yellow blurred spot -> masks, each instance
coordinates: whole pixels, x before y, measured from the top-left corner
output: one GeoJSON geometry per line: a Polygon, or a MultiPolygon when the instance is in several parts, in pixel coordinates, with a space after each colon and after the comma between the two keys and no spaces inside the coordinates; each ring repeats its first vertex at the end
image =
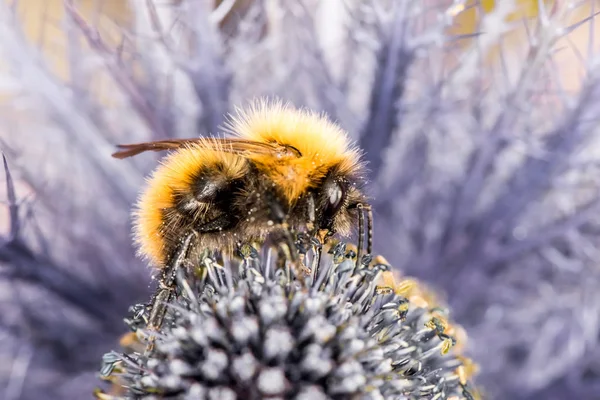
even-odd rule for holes
{"type": "Polygon", "coordinates": [[[134,332],[130,332],[125,334],[120,338],[119,343],[121,347],[130,347],[134,345],[136,344],[134,343],[139,343],[137,336],[134,332]]]}
{"type": "Polygon", "coordinates": [[[410,302],[412,304],[420,308],[426,308],[433,307],[438,304],[438,302],[433,292],[415,279],[405,278],[401,278],[397,272],[385,271],[380,276],[378,286],[385,287],[391,287],[397,295],[407,298],[410,302]]]}
{"type": "Polygon", "coordinates": [[[134,332],[130,332],[120,337],[119,343],[121,347],[125,349],[126,352],[140,352],[144,350],[144,345],[140,339],[139,334],[134,332]]]}
{"type": "Polygon", "coordinates": [[[96,399],[103,400],[117,400],[118,398],[114,396],[104,393],[101,389],[97,388],[95,388],[93,394],[96,399]]]}
{"type": "Polygon", "coordinates": [[[464,366],[460,365],[456,370],[457,376],[458,374],[459,381],[462,385],[466,385],[467,383],[467,377],[466,372],[464,366]]]}
{"type": "Polygon", "coordinates": [[[417,288],[418,284],[416,281],[409,279],[404,279],[396,284],[395,286],[395,290],[396,294],[406,297],[410,297],[410,296],[417,288]]]}
{"type": "MultiPolygon", "coordinates": [[[[478,26],[481,21],[482,14],[489,14],[493,12],[499,2],[492,0],[480,0],[479,5],[473,0],[467,2],[462,11],[457,13],[451,12],[450,15],[454,17],[454,23],[451,32],[455,34],[466,35],[474,33],[478,30],[478,26]]],[[[506,20],[509,22],[514,22],[525,18],[532,19],[538,17],[540,8],[537,0],[515,0],[515,11],[509,14],[506,20]]],[[[546,14],[552,14],[555,6],[556,0],[543,0],[546,14]]]]}
{"type": "Polygon", "coordinates": [[[374,257],[373,262],[375,264],[390,265],[386,259],[382,256],[380,255],[376,255],[378,256],[374,257]]]}
{"type": "Polygon", "coordinates": [[[392,271],[386,271],[381,274],[382,285],[380,286],[385,286],[393,288],[394,292],[398,295],[408,298],[417,286],[419,284],[415,281],[410,279],[403,279],[402,281],[398,281],[392,271]]]}
{"type": "MultiPolygon", "coordinates": [[[[540,8],[538,0],[517,0],[515,3],[515,11],[508,16],[508,21],[513,21],[524,18],[533,18],[538,16],[540,8]]],[[[485,13],[491,13],[495,8],[497,2],[493,0],[481,0],[480,3],[482,8],[485,13]]],[[[550,14],[555,2],[551,0],[544,0],[543,3],[547,13],[550,14]]]]}
{"type": "Polygon", "coordinates": [[[470,358],[459,355],[455,356],[457,357],[462,364],[462,365],[457,368],[456,371],[460,381],[464,385],[467,381],[469,379],[478,373],[479,367],[470,358]]]}
{"type": "Polygon", "coordinates": [[[456,342],[455,347],[455,352],[459,352],[463,351],[468,340],[468,336],[465,329],[459,325],[453,325],[449,324],[448,327],[444,333],[445,333],[455,338],[456,342]]]}
{"type": "Polygon", "coordinates": [[[452,17],[454,17],[464,11],[466,7],[465,6],[463,3],[458,3],[460,4],[455,4],[451,6],[447,9],[446,14],[452,17]]]}

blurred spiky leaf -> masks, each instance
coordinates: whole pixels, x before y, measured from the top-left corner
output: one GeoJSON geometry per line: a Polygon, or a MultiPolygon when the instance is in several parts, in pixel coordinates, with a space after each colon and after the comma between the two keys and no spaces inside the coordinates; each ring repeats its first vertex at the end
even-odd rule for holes
{"type": "Polygon", "coordinates": [[[63,362],[66,351],[86,343],[96,352],[117,334],[101,334],[80,321],[93,321],[92,326],[112,326],[129,303],[145,297],[147,271],[133,259],[126,215],[145,174],[155,160],[151,155],[119,164],[109,158],[113,144],[169,136],[187,137],[213,132],[225,112],[255,96],[274,95],[330,114],[368,150],[376,215],[376,249],[400,268],[445,290],[456,317],[470,331],[477,360],[482,364],[482,382],[499,398],[588,398],[596,392],[600,302],[598,295],[597,183],[598,47],[595,17],[597,0],[554,2],[520,1],[472,2],[429,0],[414,2],[362,1],[221,1],[214,11],[198,1],[132,1],[122,20],[78,0],[52,10],[59,2],[21,2],[0,2],[0,86],[7,95],[2,97],[0,141],[15,181],[20,222],[19,240],[0,250],[11,257],[2,260],[3,277],[10,278],[2,298],[7,339],[7,359],[28,360],[14,349],[33,349],[33,362],[25,363],[29,379],[21,386],[8,369],[1,374],[15,396],[23,388],[22,398],[60,397],[92,382],[61,371],[65,365],[83,370],[81,359],[63,362]],[[17,16],[32,15],[33,3],[48,5],[42,16],[47,30],[27,37],[28,24],[17,16]],[[537,4],[523,21],[510,4],[537,4]]]}

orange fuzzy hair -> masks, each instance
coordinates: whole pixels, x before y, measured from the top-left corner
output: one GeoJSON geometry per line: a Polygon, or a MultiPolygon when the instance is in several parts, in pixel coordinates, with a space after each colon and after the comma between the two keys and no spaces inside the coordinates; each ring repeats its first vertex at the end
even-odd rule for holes
{"type": "MultiPolygon", "coordinates": [[[[146,189],[139,199],[134,217],[134,237],[139,248],[138,253],[157,266],[164,266],[166,240],[164,232],[171,230],[165,224],[163,211],[173,207],[175,194],[189,192],[195,176],[201,170],[220,165],[219,175],[220,179],[232,180],[240,178],[249,172],[246,159],[253,162],[260,173],[267,177],[279,188],[291,207],[304,192],[316,185],[332,166],[337,166],[339,172],[350,174],[361,169],[359,151],[351,146],[346,133],[323,116],[310,111],[294,109],[279,102],[256,101],[247,111],[238,110],[237,116],[231,118],[225,130],[238,137],[252,141],[287,144],[296,148],[303,156],[283,157],[277,154],[245,154],[241,156],[218,150],[210,150],[202,146],[202,142],[177,149],[164,158],[148,180],[146,189]]],[[[196,218],[200,218],[212,205],[204,203],[198,210],[196,218]]]]}
{"type": "MultiPolygon", "coordinates": [[[[137,209],[134,213],[134,239],[139,248],[138,254],[149,259],[154,265],[163,265],[165,261],[164,249],[165,245],[164,236],[160,233],[169,228],[164,226],[162,210],[173,206],[173,194],[189,191],[194,175],[201,168],[221,163],[225,168],[222,172],[225,178],[234,179],[241,178],[248,170],[243,159],[230,153],[209,150],[198,144],[184,147],[172,153],[163,159],[160,166],[153,173],[147,181],[147,188],[140,197],[137,204],[137,209]]],[[[209,204],[199,209],[200,213],[205,212],[209,204]]]]}
{"type": "Polygon", "coordinates": [[[261,170],[282,190],[291,206],[298,197],[322,178],[330,167],[337,165],[341,174],[357,170],[360,164],[360,154],[357,149],[351,146],[346,132],[328,120],[325,116],[308,110],[296,109],[280,102],[271,103],[265,100],[257,100],[247,111],[238,109],[237,116],[231,118],[226,131],[238,137],[259,142],[274,142],[292,145],[301,153],[303,157],[278,161],[274,155],[250,155],[248,158],[257,163],[261,170]]]}

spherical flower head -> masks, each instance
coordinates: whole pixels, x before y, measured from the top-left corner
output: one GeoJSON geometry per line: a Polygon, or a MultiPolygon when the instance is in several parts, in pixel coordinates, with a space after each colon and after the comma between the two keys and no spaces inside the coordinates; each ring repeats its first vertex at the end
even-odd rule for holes
{"type": "MultiPolygon", "coordinates": [[[[468,361],[453,350],[457,338],[447,334],[450,326],[442,308],[417,306],[398,293],[407,288],[400,283],[392,285],[384,278],[389,266],[365,258],[357,265],[353,252],[340,243],[321,256],[319,271],[305,278],[298,278],[288,263],[283,266],[281,257],[273,257],[269,249],[263,248],[263,255],[248,251],[242,262],[230,261],[220,262],[206,255],[198,264],[179,274],[177,296],[169,311],[154,350],[147,354],[135,351],[128,354],[112,352],[105,356],[104,376],[112,381],[120,394],[104,398],[135,399],[297,399],[471,399],[465,371],[468,361]]],[[[309,257],[304,260],[315,269],[317,257],[309,257]]]]}

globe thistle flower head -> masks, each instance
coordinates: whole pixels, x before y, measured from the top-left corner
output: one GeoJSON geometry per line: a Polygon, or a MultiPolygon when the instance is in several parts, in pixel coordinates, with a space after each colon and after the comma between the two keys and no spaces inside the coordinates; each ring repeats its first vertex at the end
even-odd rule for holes
{"type": "MultiPolygon", "coordinates": [[[[264,245],[260,254],[248,246],[243,249],[241,261],[223,260],[208,255],[179,273],[177,297],[169,310],[153,351],[145,355],[139,350],[128,354],[113,352],[105,355],[102,374],[118,389],[114,395],[98,393],[100,399],[264,399],[446,399],[472,398],[464,369],[470,363],[452,349],[458,339],[446,333],[449,328],[445,311],[439,308],[417,306],[396,292],[407,289],[401,283],[389,285],[389,266],[365,255],[357,266],[353,250],[347,251],[344,243],[339,243],[320,258],[308,255],[304,260],[313,272],[318,261],[321,267],[312,275],[299,278],[287,264],[282,268],[281,257],[264,245]]],[[[128,320],[133,327],[141,314],[137,307],[138,317],[128,320]]]]}

